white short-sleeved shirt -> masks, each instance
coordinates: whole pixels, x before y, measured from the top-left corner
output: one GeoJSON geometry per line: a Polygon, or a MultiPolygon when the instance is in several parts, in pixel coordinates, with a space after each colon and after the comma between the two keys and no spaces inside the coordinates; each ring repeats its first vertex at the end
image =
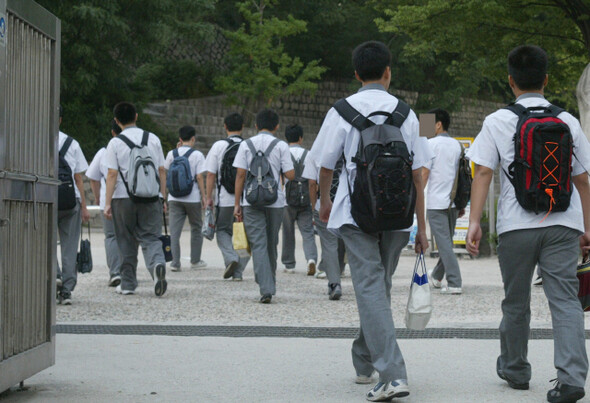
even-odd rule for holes
{"type": "MultiPolygon", "coordinates": [[[[303,178],[316,181],[319,185],[319,176],[320,168],[317,162],[313,159],[309,153],[307,154],[305,161],[305,166],[302,175],[303,178]]],[[[314,207],[318,212],[320,209],[320,201],[319,196],[314,207]]]]}
{"type": "MultiPolygon", "coordinates": [[[[72,180],[74,183],[75,194],[77,199],[81,198],[79,190],[77,186],[75,185],[74,174],[83,173],[88,167],[88,165],[80,146],[78,142],[74,138],[64,157],[70,168],[72,172],[72,180]]],[[[58,146],[58,150],[60,150],[65,142],[68,136],[64,133],[60,131],[59,133],[58,146]]]]}
{"type": "MultiPolygon", "coordinates": [[[[338,186],[328,225],[328,229],[337,230],[344,225],[350,224],[357,226],[351,214],[351,206],[349,192],[353,190],[356,173],[356,165],[352,160],[357,152],[360,135],[359,131],[352,126],[332,107],[328,112],[312,148],[311,153],[313,158],[320,162],[318,166],[333,170],[344,151],[346,162],[346,169],[343,169],[340,178],[340,183],[344,185],[348,179],[349,186],[338,186]]],[[[365,116],[376,111],[382,111],[393,112],[398,103],[398,99],[387,92],[383,86],[378,84],[364,85],[356,94],[351,95],[347,99],[351,106],[365,116]]],[[[412,166],[413,170],[421,169],[432,158],[429,148],[424,147],[425,143],[419,140],[419,122],[414,112],[410,111],[409,115],[404,122],[400,129],[409,152],[414,154],[412,166]]],[[[376,123],[380,123],[386,120],[385,116],[378,115],[370,118],[376,123]]]]}
{"type": "MultiPolygon", "coordinates": [[[[220,140],[214,143],[207,155],[205,162],[205,170],[216,175],[217,175],[217,183],[219,196],[217,205],[220,207],[233,207],[235,203],[235,198],[234,194],[230,194],[220,183],[220,173],[224,155],[229,145],[228,141],[226,139],[220,140]]],[[[230,136],[227,138],[234,142],[240,142],[243,140],[238,136],[230,136]]]]}
{"type": "MultiPolygon", "coordinates": [[[[195,178],[196,176],[201,174],[206,171],[205,166],[205,159],[203,154],[199,150],[194,150],[188,158],[192,176],[194,180],[192,191],[189,195],[181,197],[175,197],[168,193],[168,201],[176,201],[188,203],[201,203],[201,197],[200,190],[195,178]]],[[[168,170],[174,159],[173,150],[171,150],[167,155],[164,164],[165,169],[168,170]]],[[[178,150],[180,157],[192,148],[188,146],[181,146],[178,150]]]]}
{"type": "Polygon", "coordinates": [[[452,138],[446,133],[442,133],[427,141],[434,158],[425,166],[430,170],[427,189],[427,209],[448,209],[451,204],[450,197],[458,168],[459,161],[461,154],[461,146],[458,141],[452,138]]]}
{"type": "MultiPolygon", "coordinates": [[[[129,164],[129,158],[131,150],[125,142],[117,137],[115,137],[109,141],[106,150],[105,157],[105,164],[108,169],[120,170],[120,171],[127,181],[127,172],[129,164]]],[[[154,162],[158,168],[164,166],[164,158],[160,140],[155,134],[150,133],[148,139],[148,146],[155,160],[154,162]]],[[[125,135],[131,141],[137,144],[141,144],[144,130],[137,127],[130,127],[123,130],[121,134],[125,135]]],[[[112,199],[128,198],[129,196],[119,174],[117,177],[117,181],[114,193],[112,199]]]]}
{"type": "MultiPolygon", "coordinates": [[[[269,157],[269,161],[272,169],[273,174],[278,183],[280,184],[280,174],[294,169],[288,144],[283,141],[279,141],[273,149],[269,157]]],[[[233,164],[234,167],[248,170],[253,157],[245,139],[240,145],[239,149],[233,164]]],[[[250,139],[256,150],[266,151],[268,147],[275,138],[271,133],[263,131],[250,139]]],[[[277,201],[268,207],[273,208],[282,208],[285,204],[285,193],[279,185],[277,201]]],[[[245,188],[242,203],[243,206],[250,206],[245,198],[245,188]]]]}
{"type": "MultiPolygon", "coordinates": [[[[545,214],[537,214],[527,211],[521,207],[517,200],[513,186],[502,170],[508,173],[508,167],[514,160],[515,147],[513,138],[518,120],[517,114],[505,109],[500,109],[486,117],[481,130],[474,142],[468,149],[467,156],[474,163],[494,170],[500,163],[501,167],[500,174],[501,193],[498,201],[497,230],[498,234],[516,230],[538,228],[559,225],[584,232],[583,215],[580,198],[577,190],[574,185],[569,208],[563,212],[552,212],[543,220],[545,214]]],[[[590,165],[590,146],[577,119],[567,112],[562,112],[559,116],[569,127],[573,138],[575,158],[572,158],[572,176],[581,175],[590,165]]],[[[550,104],[541,94],[528,93],[518,98],[516,102],[526,107],[541,106],[546,106],[550,104]]]]}
{"type": "Polygon", "coordinates": [[[100,200],[99,205],[101,210],[104,210],[105,205],[106,193],[106,178],[108,171],[108,169],[104,163],[104,157],[106,150],[105,146],[97,152],[87,170],[86,171],[86,175],[89,179],[100,182],[100,200]]]}
{"type": "MultiPolygon", "coordinates": [[[[297,144],[293,144],[295,145],[289,145],[290,152],[295,160],[299,161],[306,149],[297,144]]],[[[283,187],[285,187],[288,181],[287,177],[286,179],[285,177],[283,187]]],[[[287,202],[285,202],[285,206],[289,206],[287,202]]],[[[305,166],[305,162],[304,160],[304,164],[305,166]]],[[[307,160],[307,155],[306,158],[307,160]]]]}

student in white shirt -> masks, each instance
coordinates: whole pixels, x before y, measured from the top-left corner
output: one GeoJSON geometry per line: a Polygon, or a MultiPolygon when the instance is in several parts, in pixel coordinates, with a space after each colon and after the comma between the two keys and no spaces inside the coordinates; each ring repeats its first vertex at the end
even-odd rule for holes
{"type": "MultiPolygon", "coordinates": [[[[103,230],[105,236],[104,243],[109,274],[109,280],[108,285],[114,287],[118,286],[121,281],[120,273],[121,259],[114,228],[113,221],[105,218],[103,213],[105,204],[106,194],[106,177],[108,173],[108,169],[105,163],[104,158],[107,147],[103,147],[97,152],[87,170],[86,175],[90,180],[91,188],[94,196],[100,207],[103,230]]],[[[113,119],[111,125],[111,131],[112,137],[116,137],[122,130],[113,119]]]]}
{"type": "MultiPolygon", "coordinates": [[[[206,267],[206,263],[201,260],[201,255],[203,242],[202,229],[202,210],[205,206],[205,202],[201,200],[205,197],[204,181],[202,175],[205,170],[205,160],[203,154],[197,150],[193,150],[188,158],[192,177],[196,179],[190,194],[180,197],[175,197],[168,191],[168,202],[170,225],[171,250],[173,258],[171,265],[171,271],[181,271],[181,261],[180,238],[184,223],[187,217],[191,228],[191,268],[198,268],[206,267]]],[[[193,126],[184,126],[179,131],[179,139],[180,145],[177,150],[179,156],[183,156],[193,148],[196,140],[196,133],[193,126]]],[[[168,171],[174,159],[174,150],[170,150],[166,157],[164,167],[168,171]]]]}
{"type": "Polygon", "coordinates": [[[217,244],[222,253],[224,259],[225,269],[223,277],[227,279],[231,278],[235,281],[242,281],[245,267],[249,261],[249,257],[239,257],[233,246],[232,240],[234,217],[233,213],[234,209],[235,194],[228,191],[222,183],[225,180],[235,183],[235,175],[227,178],[222,178],[224,160],[232,168],[235,156],[227,150],[231,150],[230,145],[237,148],[242,140],[241,134],[243,129],[243,117],[238,113],[231,113],[224,118],[224,127],[227,137],[214,143],[207,155],[204,168],[208,171],[206,184],[207,200],[207,207],[214,207],[214,189],[217,188],[216,227],[216,238],[217,244]]]}
{"type": "MultiPolygon", "coordinates": [[[[305,258],[307,262],[307,275],[313,276],[316,272],[317,252],[317,247],[315,243],[315,236],[313,226],[313,216],[311,206],[299,207],[289,206],[289,201],[287,197],[283,219],[282,230],[283,239],[281,260],[287,273],[294,273],[296,261],[295,258],[295,222],[296,222],[302,237],[304,253],[305,258]]],[[[301,126],[295,124],[288,126],[285,130],[285,136],[289,145],[291,155],[295,161],[302,162],[305,166],[305,161],[300,160],[307,157],[307,150],[301,146],[303,139],[303,130],[301,126]]],[[[309,184],[303,181],[307,191],[309,188],[309,184]]],[[[285,181],[285,192],[289,184],[285,181]]]]}
{"type": "Polygon", "coordinates": [[[453,249],[453,237],[457,218],[464,214],[464,210],[458,212],[451,200],[451,194],[458,168],[461,151],[461,146],[458,141],[449,136],[448,131],[450,120],[449,112],[439,108],[427,112],[435,115],[435,136],[427,141],[434,157],[423,170],[423,181],[424,185],[428,184],[426,202],[427,216],[439,253],[439,260],[429,276],[432,285],[436,288],[441,288],[441,294],[462,294],[462,281],[459,264],[453,249]],[[446,276],[447,286],[442,288],[441,280],[446,276]]]}
{"type": "MultiPolygon", "coordinates": [[[[77,275],[76,262],[78,247],[80,240],[81,222],[88,222],[90,216],[86,206],[82,173],[87,169],[88,165],[83,153],[78,142],[72,139],[70,144],[64,157],[71,170],[73,177],[76,200],[76,205],[71,209],[58,211],[58,216],[57,220],[61,254],[61,268],[57,264],[57,282],[59,293],[58,302],[64,305],[72,305],[72,294],[77,282],[77,275]]],[[[60,131],[58,142],[58,149],[60,151],[70,136],[60,131]]],[[[60,125],[62,121],[62,109],[60,106],[60,125]]]]}
{"type": "Polygon", "coordinates": [[[318,187],[320,167],[316,161],[308,154],[305,161],[305,167],[303,173],[303,177],[309,179],[310,202],[313,209],[313,217],[320,240],[321,250],[321,259],[318,266],[318,270],[328,278],[328,294],[330,300],[338,300],[342,297],[341,278],[344,267],[344,244],[341,238],[338,237],[327,228],[327,224],[319,218],[320,201],[318,195],[318,187]]]}
{"type": "MultiPolygon", "coordinates": [[[[352,352],[353,364],[357,374],[357,383],[370,383],[374,371],[379,372],[379,382],[366,394],[367,400],[376,401],[409,395],[405,363],[395,337],[395,329],[392,317],[390,293],[393,275],[401,252],[409,241],[409,231],[386,231],[371,234],[363,232],[352,217],[349,193],[353,191],[357,165],[353,160],[357,152],[360,133],[332,107],[327,114],[311,151],[312,157],[318,161],[320,166],[320,219],[328,222],[328,228],[339,233],[345,243],[361,324],[359,335],[353,343],[352,352]],[[340,177],[340,183],[333,204],[330,199],[330,190],[334,168],[344,152],[345,166],[340,177]]],[[[377,111],[392,113],[398,105],[398,99],[387,92],[391,77],[391,52],[382,42],[370,41],[360,45],[354,50],[352,59],[356,77],[362,84],[362,89],[346,99],[349,104],[365,117],[377,111]]],[[[415,247],[417,253],[424,251],[428,245],[425,230],[424,203],[421,168],[429,158],[429,152],[421,147],[423,143],[419,142],[419,124],[415,113],[410,110],[400,129],[409,152],[414,154],[412,165],[412,178],[416,192],[415,211],[418,223],[415,247]]],[[[375,124],[385,122],[385,116],[377,115],[370,118],[375,124]]]]}
{"type": "MultiPolygon", "coordinates": [[[[159,238],[162,231],[162,209],[166,207],[161,200],[145,203],[136,203],[131,200],[121,176],[127,179],[131,150],[120,136],[124,136],[137,145],[141,144],[145,132],[136,126],[137,114],[134,104],[126,102],[121,102],[114,107],[115,120],[122,130],[121,134],[110,140],[107,146],[105,157],[105,162],[108,169],[106,181],[106,191],[104,212],[105,218],[113,220],[116,235],[122,260],[120,271],[121,277],[121,284],[116,288],[116,292],[123,295],[133,295],[138,284],[136,275],[138,246],[142,247],[147,268],[154,281],[154,293],[159,297],[167,291],[166,264],[161,242],[159,238]]],[[[161,196],[166,194],[166,172],[164,166],[164,158],[160,140],[154,133],[148,133],[148,141],[147,146],[158,170],[161,196]]]]}
{"type": "MultiPolygon", "coordinates": [[[[584,329],[584,314],[577,296],[579,284],[576,271],[580,247],[586,254],[590,248],[590,189],[587,170],[590,166],[590,147],[577,119],[563,110],[558,116],[569,127],[573,140],[575,158],[571,158],[571,180],[573,184],[569,207],[565,211],[536,214],[523,208],[516,198],[515,188],[508,178],[509,166],[514,160],[515,146],[514,137],[519,117],[510,110],[501,109],[486,117],[481,130],[468,152],[468,158],[476,164],[471,196],[470,221],[467,237],[467,249],[471,254],[478,255],[482,231],[480,225],[481,216],[494,170],[499,166],[501,190],[498,202],[497,229],[499,240],[497,252],[504,285],[505,297],[502,303],[503,318],[500,327],[500,353],[496,368],[498,376],[514,389],[528,389],[531,376],[531,366],[527,358],[531,314],[530,309],[531,281],[537,263],[543,276],[543,286],[552,316],[554,344],[554,364],[557,371],[557,384],[547,393],[548,402],[574,402],[583,397],[588,368],[584,329]]],[[[508,56],[509,83],[516,98],[516,103],[526,108],[547,107],[551,104],[543,96],[548,80],[547,70],[548,58],[544,50],[536,46],[525,45],[513,49],[508,56]]]]}
{"type": "Polygon", "coordinates": [[[271,205],[264,207],[253,207],[247,202],[244,184],[253,156],[250,146],[257,151],[267,152],[272,143],[276,144],[267,157],[270,164],[275,181],[280,182],[281,171],[288,180],[293,180],[295,175],[288,145],[283,141],[278,140],[275,135],[279,127],[279,116],[272,109],[264,109],[256,115],[256,127],[259,132],[256,136],[242,142],[233,164],[237,169],[234,206],[234,214],[239,221],[243,219],[247,237],[251,246],[256,281],[260,286],[261,303],[270,303],[276,292],[276,275],[278,234],[282,220],[285,201],[285,195],[279,184],[277,200],[271,205]]]}

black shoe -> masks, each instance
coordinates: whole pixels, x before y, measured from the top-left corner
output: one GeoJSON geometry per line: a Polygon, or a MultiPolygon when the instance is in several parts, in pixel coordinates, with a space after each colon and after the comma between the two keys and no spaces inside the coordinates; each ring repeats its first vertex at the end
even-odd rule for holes
{"type": "Polygon", "coordinates": [[[342,292],[341,285],[337,283],[332,283],[330,284],[329,285],[329,299],[332,300],[338,300],[342,297],[342,292]]]}
{"type": "Polygon", "coordinates": [[[156,296],[160,297],[166,292],[167,288],[167,282],[165,278],[166,271],[165,264],[160,263],[155,266],[154,272],[154,291],[156,296]]]}
{"type": "Polygon", "coordinates": [[[584,397],[585,393],[584,388],[580,387],[570,386],[572,385],[561,384],[556,378],[550,382],[557,381],[553,389],[549,390],[547,394],[547,401],[553,403],[572,403],[576,402],[584,397]]]}
{"type": "Polygon", "coordinates": [[[232,277],[239,264],[238,262],[234,261],[232,261],[227,265],[225,270],[223,276],[224,279],[228,279],[232,277]]]}
{"type": "Polygon", "coordinates": [[[260,303],[267,304],[271,303],[272,297],[272,295],[270,294],[264,294],[260,299],[260,303]]]}
{"type": "Polygon", "coordinates": [[[517,383],[508,378],[503,372],[502,370],[498,369],[497,370],[497,374],[499,378],[506,381],[511,388],[518,390],[528,390],[529,388],[529,383],[517,383]]]}
{"type": "Polygon", "coordinates": [[[71,305],[72,303],[71,293],[66,291],[61,291],[59,294],[59,304],[66,305],[71,305]]]}

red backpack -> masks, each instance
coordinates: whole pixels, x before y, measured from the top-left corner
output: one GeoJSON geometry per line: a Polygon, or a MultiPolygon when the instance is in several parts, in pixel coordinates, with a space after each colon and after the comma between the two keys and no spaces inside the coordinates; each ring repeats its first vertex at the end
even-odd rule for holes
{"type": "Polygon", "coordinates": [[[565,211],[569,207],[572,190],[571,175],[571,168],[573,152],[573,139],[568,125],[557,117],[564,109],[551,105],[544,107],[532,107],[526,108],[522,105],[513,103],[505,108],[516,114],[519,118],[514,137],[515,151],[515,158],[508,168],[508,172],[504,171],[514,187],[517,200],[523,208],[536,214],[565,211]]]}

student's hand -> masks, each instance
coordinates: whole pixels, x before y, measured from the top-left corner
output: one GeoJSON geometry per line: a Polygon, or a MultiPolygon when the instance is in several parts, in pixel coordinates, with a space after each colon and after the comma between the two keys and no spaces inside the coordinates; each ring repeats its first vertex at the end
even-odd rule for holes
{"type": "Polygon", "coordinates": [[[85,223],[89,222],[90,218],[90,214],[86,206],[82,206],[81,209],[81,214],[82,222],[85,223]]]}
{"type": "Polygon", "coordinates": [[[112,220],[112,210],[111,205],[105,205],[105,207],[103,213],[106,219],[111,220],[112,220]]]}
{"type": "Polygon", "coordinates": [[[414,248],[416,253],[425,253],[429,246],[426,234],[424,231],[420,231],[416,233],[415,244],[415,248],[414,248]]]}
{"type": "Polygon", "coordinates": [[[329,219],[330,216],[333,203],[329,200],[325,202],[321,202],[319,216],[321,221],[327,223],[329,219]]]}
{"type": "Polygon", "coordinates": [[[206,206],[209,207],[213,207],[214,203],[213,204],[213,199],[211,198],[207,198],[206,201],[206,206]]]}
{"type": "Polygon", "coordinates": [[[584,256],[587,256],[590,251],[590,231],[589,231],[583,234],[579,239],[580,249],[581,249],[584,256]]]}
{"type": "Polygon", "coordinates": [[[234,207],[234,216],[237,221],[237,222],[241,222],[243,219],[242,214],[242,210],[241,206],[238,205],[234,207]]]}
{"type": "Polygon", "coordinates": [[[164,215],[166,213],[167,213],[168,208],[167,207],[167,202],[166,200],[162,200],[162,206],[164,215]]]}
{"type": "Polygon", "coordinates": [[[482,237],[482,231],[480,223],[470,223],[466,239],[466,248],[469,253],[473,256],[477,256],[479,253],[479,249],[480,241],[482,237]]]}
{"type": "Polygon", "coordinates": [[[460,210],[459,210],[458,214],[458,218],[460,218],[464,216],[465,214],[465,210],[464,208],[460,210]]]}

